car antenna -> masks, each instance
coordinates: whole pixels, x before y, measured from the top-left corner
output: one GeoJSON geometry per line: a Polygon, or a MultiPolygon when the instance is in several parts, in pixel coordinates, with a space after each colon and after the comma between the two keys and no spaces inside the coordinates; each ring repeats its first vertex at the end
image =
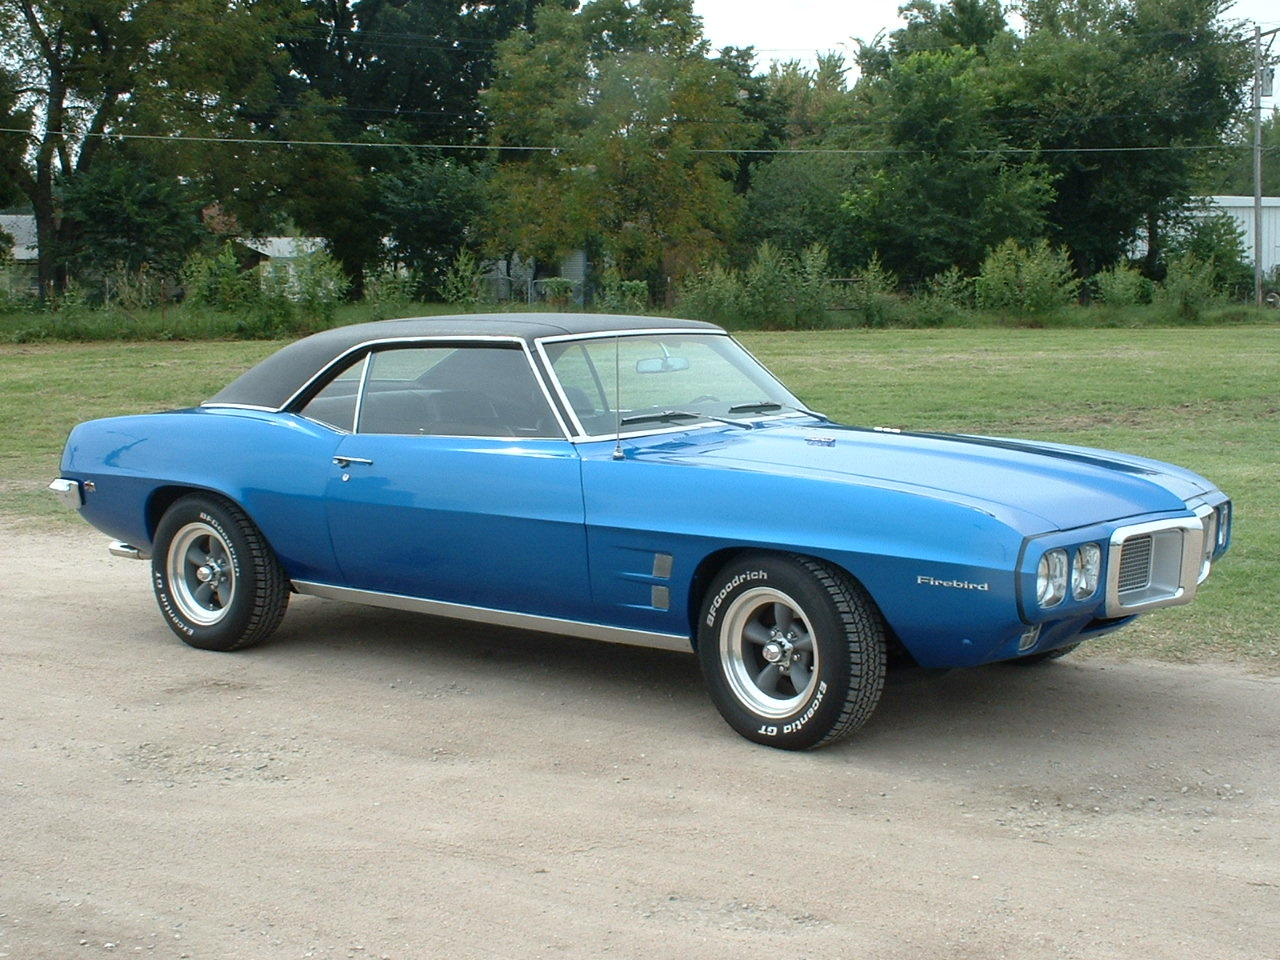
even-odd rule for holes
{"type": "Polygon", "coordinates": [[[620,366],[620,338],[615,332],[615,448],[612,459],[616,461],[625,459],[621,444],[621,439],[620,366]]]}

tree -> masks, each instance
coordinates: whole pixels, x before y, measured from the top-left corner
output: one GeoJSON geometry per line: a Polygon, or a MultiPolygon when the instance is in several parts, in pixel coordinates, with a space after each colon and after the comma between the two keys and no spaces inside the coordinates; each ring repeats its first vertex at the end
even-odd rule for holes
{"type": "Polygon", "coordinates": [[[997,124],[998,106],[985,61],[972,49],[955,46],[947,49],[922,50],[892,61],[883,75],[864,77],[856,90],[864,101],[870,134],[864,142],[854,188],[845,195],[845,210],[851,234],[860,240],[859,260],[867,262],[878,253],[885,267],[904,278],[921,280],[955,265],[972,275],[990,250],[1009,238],[1024,244],[1044,233],[1044,212],[1052,198],[1050,177],[1043,165],[1013,150],[997,124]]]}
{"type": "Polygon", "coordinates": [[[387,173],[376,175],[374,182],[381,209],[385,212],[392,254],[398,262],[413,271],[419,282],[419,293],[425,296],[438,293],[446,273],[460,252],[468,247],[468,225],[477,218],[482,198],[484,171],[440,154],[428,154],[387,173]]]}
{"type": "MultiPolygon", "coordinates": [[[[1255,188],[1254,167],[1253,125],[1251,120],[1236,131],[1222,165],[1206,172],[1199,184],[1200,192],[1207,195],[1224,195],[1253,196],[1255,188]]],[[[1270,114],[1264,116],[1261,127],[1262,145],[1262,194],[1268,196],[1280,195],[1280,109],[1273,108],[1270,114]]]]}
{"type": "Polygon", "coordinates": [[[0,126],[7,132],[0,132],[0,207],[6,207],[24,197],[19,178],[24,174],[24,154],[32,120],[30,109],[20,109],[18,103],[21,95],[19,78],[10,70],[0,67],[0,126]]]}
{"type": "Polygon", "coordinates": [[[0,33],[5,61],[15,65],[26,82],[15,108],[36,118],[26,162],[15,171],[16,181],[34,209],[39,249],[38,278],[42,296],[61,288],[66,280],[57,255],[59,244],[78,229],[74,220],[57,215],[55,181],[85,175],[94,165],[110,135],[165,136],[181,132],[194,118],[203,133],[216,106],[229,98],[229,87],[245,82],[265,60],[280,19],[287,14],[291,0],[259,0],[239,3],[226,0],[5,0],[0,5],[0,33]]]}
{"type": "Polygon", "coordinates": [[[773,65],[763,80],[766,109],[760,111],[768,120],[766,147],[771,151],[753,155],[743,223],[742,246],[753,251],[766,240],[795,257],[814,243],[821,243],[839,268],[850,268],[850,244],[841,210],[842,196],[853,187],[857,160],[842,149],[852,142],[851,131],[862,125],[851,112],[853,102],[846,84],[847,65],[842,55],[830,54],[818,57],[817,67],[810,69],[795,61],[773,65]]]}
{"type": "Polygon", "coordinates": [[[1192,199],[1204,149],[1220,143],[1236,116],[1249,68],[1249,49],[1238,26],[1221,21],[1227,0],[1029,0],[1025,8],[1029,36],[1013,54],[1012,67],[1001,70],[1008,83],[1002,94],[1010,137],[1020,146],[1039,148],[1053,175],[1055,196],[1048,213],[1052,242],[1071,248],[1077,271],[1084,277],[1120,258],[1134,238],[1145,230],[1152,263],[1161,255],[1158,223],[1192,199]]]}
{"type": "Polygon", "coordinates": [[[277,73],[274,101],[254,121],[264,134],[277,129],[298,140],[329,140],[350,145],[338,148],[307,146],[289,150],[297,165],[271,163],[277,179],[272,193],[302,231],[325,238],[352,281],[352,296],[361,295],[365,268],[383,255],[383,238],[389,231],[404,238],[416,229],[402,218],[415,212],[396,201],[384,208],[379,187],[421,181],[419,154],[401,148],[407,144],[447,146],[465,166],[478,162],[486,128],[478,108],[479,91],[492,79],[496,43],[514,30],[529,28],[542,0],[461,0],[455,4],[432,0],[301,0],[303,14],[297,27],[284,37],[288,66],[277,73]]]}
{"type": "Polygon", "coordinates": [[[79,225],[74,237],[65,238],[60,256],[84,275],[102,276],[119,269],[133,274],[148,267],[161,277],[176,277],[184,261],[197,245],[211,234],[201,221],[201,198],[193,196],[188,185],[175,178],[160,174],[120,145],[110,144],[89,169],[67,181],[58,192],[62,216],[79,225]]]}
{"type": "Polygon", "coordinates": [[[534,31],[519,31],[500,45],[497,75],[482,99],[504,161],[491,182],[487,240],[494,251],[516,250],[541,259],[554,259],[574,249],[586,249],[613,262],[627,279],[677,277],[717,252],[735,231],[741,199],[735,193],[736,153],[756,144],[759,127],[747,121],[740,106],[741,72],[732,64],[712,59],[689,0],[594,0],[577,12],[548,6],[538,11],[534,31]]]}

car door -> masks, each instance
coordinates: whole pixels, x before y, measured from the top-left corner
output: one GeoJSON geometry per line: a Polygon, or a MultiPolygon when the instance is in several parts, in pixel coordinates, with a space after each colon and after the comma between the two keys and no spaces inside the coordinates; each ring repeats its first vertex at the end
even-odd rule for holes
{"type": "Polygon", "coordinates": [[[351,379],[359,379],[354,429],[338,443],[326,496],[329,531],[346,585],[353,588],[479,607],[571,619],[587,618],[591,605],[579,456],[568,440],[519,342],[400,345],[371,353],[351,379]]]}

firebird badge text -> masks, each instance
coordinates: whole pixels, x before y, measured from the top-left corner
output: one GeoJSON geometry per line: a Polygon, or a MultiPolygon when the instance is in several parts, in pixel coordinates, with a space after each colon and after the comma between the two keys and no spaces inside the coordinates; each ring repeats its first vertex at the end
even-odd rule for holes
{"type": "Polygon", "coordinates": [[[981,591],[985,592],[990,590],[990,583],[977,583],[964,580],[941,580],[933,577],[921,575],[917,577],[917,584],[938,587],[957,589],[981,591]]]}

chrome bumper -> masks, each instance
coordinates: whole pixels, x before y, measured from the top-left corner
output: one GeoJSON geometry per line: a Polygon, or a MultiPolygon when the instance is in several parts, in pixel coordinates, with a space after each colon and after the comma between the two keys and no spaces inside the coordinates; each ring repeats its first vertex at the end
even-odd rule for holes
{"type": "Polygon", "coordinates": [[[119,540],[115,540],[110,543],[109,548],[109,553],[113,556],[137,560],[147,560],[151,558],[148,552],[119,540]]]}
{"type": "Polygon", "coordinates": [[[57,478],[49,484],[48,489],[67,507],[77,510],[84,505],[83,491],[79,481],[62,478],[57,478]]]}

